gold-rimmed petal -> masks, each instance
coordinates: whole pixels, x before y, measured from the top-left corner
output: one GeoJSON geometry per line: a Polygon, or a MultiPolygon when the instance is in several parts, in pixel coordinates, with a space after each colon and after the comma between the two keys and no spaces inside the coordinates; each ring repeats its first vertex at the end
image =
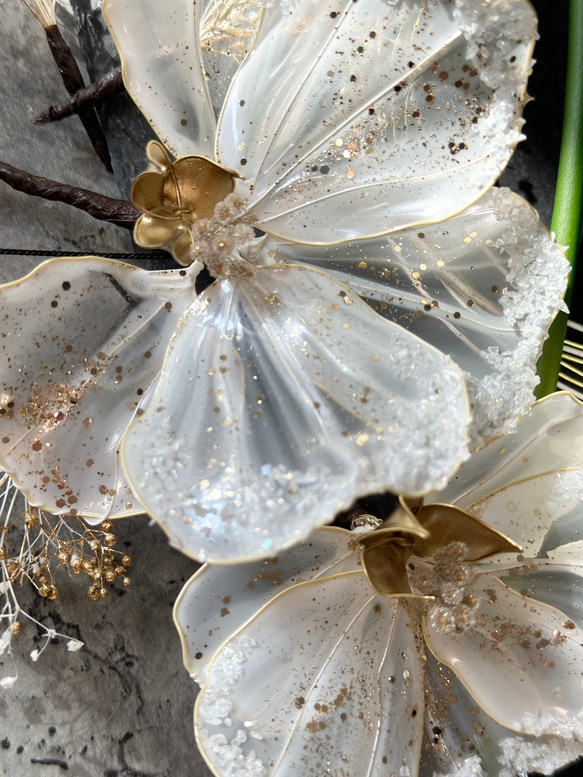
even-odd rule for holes
{"type": "Polygon", "coordinates": [[[392,600],[374,595],[360,571],[299,584],[277,596],[233,635],[213,657],[195,707],[195,729],[199,746],[214,775],[226,775],[235,763],[246,763],[257,773],[267,775],[298,770],[304,775],[322,774],[322,769],[350,775],[391,773],[406,768],[413,776],[416,772],[423,733],[423,671],[421,657],[417,649],[418,616],[392,600]],[[366,653],[354,649],[365,643],[366,653]]]}
{"type": "Polygon", "coordinates": [[[425,618],[423,626],[427,643],[439,661],[451,667],[481,708],[511,730],[540,735],[559,733],[561,718],[575,721],[582,708],[580,681],[583,658],[583,631],[567,619],[561,611],[514,592],[493,576],[483,575],[473,585],[473,593],[480,599],[479,618],[463,635],[437,630],[425,618]]]}
{"type": "Polygon", "coordinates": [[[249,279],[216,282],[199,297],[183,318],[168,351],[162,374],[149,410],[130,426],[121,445],[125,472],[147,509],[186,554],[219,564],[275,555],[280,549],[306,536],[316,524],[328,522],[359,495],[390,489],[419,495],[456,468],[465,453],[466,398],[460,373],[445,357],[397,327],[392,328],[332,277],[309,268],[271,265],[258,268],[249,279]],[[436,422],[440,429],[439,440],[432,433],[436,422]]]}
{"type": "Polygon", "coordinates": [[[567,269],[565,257],[536,213],[524,199],[506,189],[494,188],[468,209],[438,225],[400,231],[383,238],[356,241],[333,247],[299,246],[269,236],[263,250],[277,261],[309,264],[333,274],[361,295],[380,315],[403,326],[449,354],[465,372],[472,409],[471,445],[475,448],[512,429],[534,401],[534,389],[538,381],[535,366],[549,325],[562,303],[567,269]]]}
{"type": "Polygon", "coordinates": [[[261,229],[289,240],[313,244],[330,244],[360,237],[384,234],[403,227],[437,222],[466,207],[494,182],[520,137],[521,115],[536,29],[536,19],[528,2],[500,0],[488,4],[488,14],[477,0],[457,0],[453,6],[432,0],[420,4],[322,0],[315,9],[312,0],[298,0],[291,15],[280,2],[271,3],[265,10],[256,41],[234,77],[219,119],[217,134],[217,160],[245,174],[244,186],[261,229]],[[256,138],[240,136],[239,128],[251,126],[256,138]]]}
{"type": "Polygon", "coordinates": [[[524,415],[514,432],[494,441],[471,457],[458,474],[436,497],[439,501],[451,503],[465,509],[482,498],[514,482],[524,481],[542,474],[565,470],[578,469],[583,465],[583,404],[568,391],[555,393],[535,403],[530,413],[524,415]]]}
{"type": "Polygon", "coordinates": [[[0,347],[0,453],[2,464],[31,503],[58,514],[73,511],[96,520],[143,511],[125,485],[118,458],[119,441],[125,427],[148,399],[148,391],[158,376],[167,343],[182,313],[194,297],[194,280],[184,272],[151,273],[106,259],[90,257],[79,259],[58,259],[42,264],[25,278],[0,288],[1,307],[5,330],[0,347]]]}
{"type": "Polygon", "coordinates": [[[175,156],[195,153],[213,157],[216,121],[202,62],[198,35],[200,4],[175,0],[167,0],[163,4],[155,0],[103,0],[103,13],[120,53],[125,84],[134,101],[150,123],[158,136],[175,156]]]}
{"type": "Polygon", "coordinates": [[[345,530],[333,527],[324,527],[312,535],[308,543],[294,546],[278,557],[248,564],[238,564],[225,567],[206,564],[194,575],[183,589],[174,606],[174,621],[181,637],[184,664],[190,675],[199,683],[205,678],[207,665],[224,640],[238,629],[277,594],[297,583],[358,569],[360,564],[356,548],[357,538],[345,530]]]}

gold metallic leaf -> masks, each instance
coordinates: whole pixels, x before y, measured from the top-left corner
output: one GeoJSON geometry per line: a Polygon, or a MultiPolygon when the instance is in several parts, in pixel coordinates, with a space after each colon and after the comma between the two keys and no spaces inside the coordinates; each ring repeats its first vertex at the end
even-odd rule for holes
{"type": "Polygon", "coordinates": [[[438,551],[453,542],[463,542],[468,548],[467,561],[477,561],[499,553],[520,552],[522,548],[504,535],[468,513],[451,505],[437,504],[420,507],[413,512],[401,496],[398,506],[380,528],[360,538],[363,570],[371,586],[376,592],[385,596],[402,596],[429,600],[433,598],[415,594],[410,585],[406,567],[407,559],[412,556],[431,557],[438,551]]]}
{"type": "Polygon", "coordinates": [[[477,561],[501,553],[520,553],[522,548],[500,532],[468,513],[452,505],[440,504],[432,504],[417,510],[416,517],[420,524],[427,530],[428,534],[425,538],[415,537],[413,542],[415,555],[424,556],[433,556],[436,551],[452,542],[462,542],[468,547],[467,561],[477,561]]]}
{"type": "Polygon", "coordinates": [[[159,173],[162,173],[167,171],[171,165],[171,161],[164,147],[159,142],[152,140],[147,144],[146,151],[147,157],[152,164],[152,165],[156,167],[159,173]]]}
{"type": "Polygon", "coordinates": [[[203,157],[193,156],[179,158],[172,166],[171,172],[165,177],[164,194],[169,199],[175,195],[173,189],[178,191],[178,206],[191,212],[198,219],[211,217],[216,205],[223,200],[234,190],[234,174],[217,164],[203,157]]]}
{"type": "Polygon", "coordinates": [[[412,510],[402,497],[399,497],[399,504],[384,522],[378,529],[360,538],[360,544],[364,547],[369,548],[375,545],[391,540],[399,541],[402,544],[412,545],[412,540],[408,535],[416,535],[420,537],[428,537],[428,531],[420,524],[412,510]],[[404,537],[396,537],[401,534],[407,535],[404,537]]]}
{"type": "Polygon", "coordinates": [[[166,194],[166,180],[164,175],[156,172],[147,170],[135,179],[131,188],[131,200],[133,205],[143,213],[154,215],[159,218],[177,219],[177,196],[175,190],[169,199],[166,194]]]}
{"type": "Polygon", "coordinates": [[[413,598],[430,601],[434,598],[414,593],[409,582],[406,566],[406,561],[412,554],[412,546],[410,542],[406,544],[400,544],[398,539],[385,539],[378,543],[364,548],[362,558],[363,571],[371,587],[378,593],[384,596],[413,598]]]}
{"type": "Polygon", "coordinates": [[[138,220],[134,227],[134,239],[137,244],[142,247],[152,249],[156,249],[166,245],[181,228],[180,219],[171,220],[163,219],[153,216],[144,213],[138,220]]]}
{"type": "Polygon", "coordinates": [[[385,596],[403,596],[428,600],[433,598],[415,594],[411,588],[406,569],[406,561],[413,553],[413,547],[417,538],[427,537],[428,531],[420,524],[412,511],[403,498],[399,496],[399,505],[389,516],[380,528],[361,537],[359,541],[362,548],[362,564],[364,572],[372,588],[378,593],[385,596]]]}

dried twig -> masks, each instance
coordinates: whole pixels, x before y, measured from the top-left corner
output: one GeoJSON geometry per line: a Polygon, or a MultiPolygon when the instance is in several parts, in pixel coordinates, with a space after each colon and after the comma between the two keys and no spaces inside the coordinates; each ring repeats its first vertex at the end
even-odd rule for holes
{"type": "MultiPolygon", "coordinates": [[[[65,87],[70,96],[85,87],[81,72],[70,48],[64,39],[56,23],[55,8],[54,0],[23,0],[44,29],[51,52],[60,72],[65,87]]],[[[94,107],[82,107],[78,113],[80,119],[96,152],[108,171],[112,172],[111,160],[106,139],[97,114],[94,107]]]]}
{"type": "Polygon", "coordinates": [[[64,184],[42,177],[31,174],[0,161],[0,179],[16,190],[46,199],[65,203],[84,211],[96,219],[110,222],[127,229],[132,229],[140,214],[129,201],[113,199],[92,191],[64,184]]]}
{"type": "Polygon", "coordinates": [[[121,68],[118,68],[100,79],[74,93],[68,104],[57,107],[51,105],[35,119],[34,123],[38,125],[60,120],[89,107],[93,108],[100,103],[117,95],[124,91],[124,87],[121,68]]]}
{"type": "MultiPolygon", "coordinates": [[[[65,87],[70,95],[74,95],[79,90],[85,87],[81,73],[73,55],[56,24],[45,28],[47,38],[51,51],[60,71],[65,87]]],[[[96,152],[108,171],[112,173],[112,166],[106,139],[95,109],[90,107],[80,109],[78,115],[89,137],[96,152]]]]}

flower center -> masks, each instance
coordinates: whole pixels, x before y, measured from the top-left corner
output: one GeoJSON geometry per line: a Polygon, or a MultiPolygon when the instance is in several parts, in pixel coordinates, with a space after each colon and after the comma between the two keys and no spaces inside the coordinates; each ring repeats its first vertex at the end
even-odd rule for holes
{"type": "Polygon", "coordinates": [[[192,265],[196,273],[204,263],[211,275],[220,280],[247,277],[252,274],[256,250],[253,246],[255,235],[244,199],[233,192],[238,174],[205,157],[185,156],[171,162],[164,148],[158,142],[152,141],[146,146],[149,165],[145,172],[138,176],[132,185],[131,198],[134,205],[142,214],[134,227],[134,238],[138,245],[149,248],[162,248],[170,252],[178,263],[184,266],[192,265]]]}
{"type": "Polygon", "coordinates": [[[408,564],[410,582],[414,589],[424,595],[434,597],[434,601],[427,606],[426,614],[432,628],[447,633],[460,633],[475,623],[479,600],[470,590],[476,577],[469,564],[463,563],[469,552],[468,545],[459,541],[450,543],[436,552],[433,558],[433,564],[421,567],[412,563],[408,564]]]}
{"type": "Polygon", "coordinates": [[[225,199],[217,204],[211,217],[194,221],[190,228],[192,243],[190,250],[192,261],[199,261],[204,264],[211,275],[219,280],[250,277],[255,270],[252,262],[256,255],[256,250],[252,244],[255,239],[255,232],[250,225],[239,219],[247,204],[243,198],[235,194],[229,194],[225,199]]]}
{"type": "Polygon", "coordinates": [[[382,596],[416,600],[424,603],[429,624],[437,630],[448,633],[460,633],[476,622],[479,599],[471,590],[476,576],[469,562],[474,562],[499,554],[520,553],[522,548],[500,532],[468,513],[452,505],[434,504],[411,508],[401,496],[398,506],[380,527],[359,537],[362,553],[362,567],[371,587],[382,596]]]}

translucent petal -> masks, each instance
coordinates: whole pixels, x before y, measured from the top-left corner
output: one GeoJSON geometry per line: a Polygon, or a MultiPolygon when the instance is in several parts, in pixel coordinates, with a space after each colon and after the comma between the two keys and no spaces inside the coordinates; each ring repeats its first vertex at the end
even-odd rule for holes
{"type": "Polygon", "coordinates": [[[425,667],[426,708],[425,713],[425,733],[420,762],[419,777],[526,777],[527,772],[551,773],[583,754],[583,743],[553,736],[534,736],[510,731],[481,710],[466,689],[449,668],[439,662],[428,652],[425,667]]]}
{"type": "Polygon", "coordinates": [[[231,80],[255,41],[265,5],[265,0],[202,0],[201,4],[199,35],[203,62],[205,71],[208,75],[208,87],[215,113],[218,117],[226,97],[231,80]]]}
{"type": "Polygon", "coordinates": [[[361,573],[350,573],[338,577],[297,585],[277,597],[220,649],[209,666],[207,682],[196,701],[195,726],[199,746],[212,769],[219,775],[342,774],[375,777],[394,773],[416,775],[421,742],[423,711],[423,668],[416,641],[419,616],[393,601],[373,594],[361,573]]]}
{"type": "Polygon", "coordinates": [[[578,556],[576,560],[570,559],[558,563],[554,560],[538,559],[512,571],[511,576],[503,576],[504,582],[515,591],[559,610],[566,616],[564,623],[571,621],[579,628],[583,630],[583,556],[581,543],[574,543],[578,548],[578,556]]]}
{"type": "MultiPolygon", "coordinates": [[[[444,490],[432,496],[436,501],[450,503],[465,509],[487,495],[514,482],[559,470],[580,470],[583,464],[583,405],[567,392],[558,392],[536,403],[529,414],[524,416],[514,432],[476,452],[450,481],[444,490]]],[[[569,490],[576,494],[578,489],[576,483],[570,483],[569,490]]],[[[583,484],[579,490],[583,497],[583,484]]]]}
{"type": "Polygon", "coordinates": [[[462,634],[441,632],[431,627],[429,620],[423,623],[428,646],[440,662],[450,665],[476,701],[491,717],[512,729],[536,735],[575,733],[583,735],[581,672],[583,665],[583,632],[557,609],[525,597],[507,588],[495,577],[484,575],[474,584],[473,591],[480,600],[478,619],[462,634]]]}
{"type": "Polygon", "coordinates": [[[421,493],[441,483],[458,464],[465,451],[467,407],[461,374],[445,357],[405,331],[381,319],[369,307],[330,276],[308,268],[271,266],[258,269],[252,279],[216,283],[197,299],[182,320],[168,352],[163,372],[149,410],[130,426],[121,450],[126,474],[145,506],[182,550],[202,560],[224,562],[272,556],[348,506],[359,495],[389,489],[398,492],[421,493]]]}
{"type": "Polygon", "coordinates": [[[498,742],[512,733],[493,719],[477,706],[475,701],[450,668],[436,661],[435,657],[427,650],[425,680],[425,734],[422,750],[419,777],[438,777],[455,773],[458,765],[463,764],[473,757],[478,757],[480,766],[488,776],[497,777],[499,766],[497,759],[499,753],[498,742]]]}
{"type": "Polygon", "coordinates": [[[199,570],[184,587],[174,607],[174,617],[182,642],[184,662],[192,677],[198,682],[204,677],[207,663],[223,641],[236,631],[265,604],[278,593],[297,583],[357,569],[359,565],[359,557],[355,551],[356,537],[343,529],[325,527],[314,532],[307,543],[294,546],[276,558],[245,564],[231,565],[227,567],[206,565],[199,570]]]}
{"type": "Polygon", "coordinates": [[[164,144],[177,156],[196,154],[213,157],[215,129],[215,117],[201,62],[201,53],[197,35],[199,4],[182,0],[103,0],[103,13],[116,43],[122,62],[125,86],[135,102],[164,144]]]}
{"type": "Polygon", "coordinates": [[[507,190],[492,189],[465,211],[438,225],[406,230],[381,238],[328,247],[300,246],[270,237],[264,249],[273,260],[308,263],[333,274],[362,296],[379,314],[401,325],[452,357],[466,374],[472,409],[472,442],[474,446],[510,430],[534,400],[533,389],[537,382],[536,363],[546,331],[561,301],[565,286],[566,259],[534,211],[523,199],[507,190]]]}
{"type": "Polygon", "coordinates": [[[217,160],[246,177],[240,193],[250,193],[250,206],[261,230],[303,243],[322,244],[385,233],[411,225],[439,221],[466,207],[496,180],[520,137],[520,118],[536,25],[531,7],[523,1],[496,0],[488,4],[488,15],[478,0],[459,0],[454,5],[432,0],[404,0],[395,4],[380,0],[299,0],[270,3],[264,12],[256,42],[234,77],[218,124],[217,160]]]}
{"type": "MultiPolygon", "coordinates": [[[[469,512],[505,534],[521,545],[525,556],[532,557],[540,554],[544,542],[546,547],[552,547],[560,540],[569,541],[580,540],[583,535],[583,504],[580,499],[583,494],[583,474],[578,470],[576,479],[571,478],[571,484],[575,488],[568,488],[562,473],[549,473],[517,482],[497,490],[469,506],[469,512]],[[562,535],[566,530],[567,536],[562,535]]],[[[496,559],[492,559],[489,563],[496,564],[496,559]]]]}
{"type": "Polygon", "coordinates": [[[150,273],[106,259],[88,258],[48,261],[20,281],[0,288],[0,305],[3,332],[0,345],[0,450],[2,463],[32,504],[41,506],[55,514],[77,509],[77,513],[101,520],[106,516],[142,511],[123,482],[117,454],[120,437],[160,370],[166,346],[182,312],[194,297],[193,281],[185,272],[150,273]]]}

